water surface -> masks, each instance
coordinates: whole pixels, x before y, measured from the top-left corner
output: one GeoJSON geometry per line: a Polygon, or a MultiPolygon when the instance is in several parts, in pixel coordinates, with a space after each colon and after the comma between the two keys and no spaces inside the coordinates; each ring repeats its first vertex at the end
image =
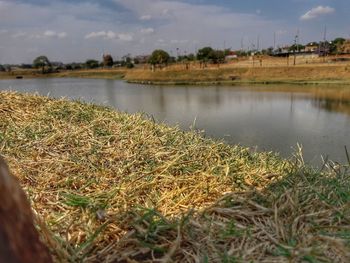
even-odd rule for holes
{"type": "Polygon", "coordinates": [[[291,156],[298,143],[303,146],[304,158],[309,162],[316,165],[321,163],[321,156],[328,157],[335,161],[345,163],[347,159],[344,148],[347,144],[350,152],[350,88],[345,86],[256,86],[252,87],[222,86],[208,86],[204,87],[192,86],[149,86],[133,84],[128,84],[122,81],[94,79],[24,79],[20,80],[0,80],[0,90],[14,90],[22,92],[37,93],[54,97],[64,97],[102,104],[111,106],[130,113],[143,112],[153,116],[156,120],[170,124],[177,124],[184,129],[188,129],[194,124],[196,129],[204,130],[207,136],[223,139],[229,143],[252,147],[257,146],[257,150],[277,151],[286,157],[291,156]]]}

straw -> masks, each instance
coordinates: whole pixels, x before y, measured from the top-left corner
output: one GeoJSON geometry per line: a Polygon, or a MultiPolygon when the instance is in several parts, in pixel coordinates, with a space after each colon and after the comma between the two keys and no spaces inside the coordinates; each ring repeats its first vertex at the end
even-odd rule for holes
{"type": "Polygon", "coordinates": [[[8,162],[13,173],[17,176],[28,195],[38,219],[37,224],[42,238],[49,247],[56,262],[302,262],[349,262],[350,228],[349,200],[350,194],[348,167],[327,165],[323,172],[315,171],[301,163],[282,159],[273,153],[258,153],[240,146],[229,146],[222,142],[209,139],[195,132],[183,132],[178,128],[155,123],[142,114],[129,115],[109,108],[78,102],[10,92],[0,92],[0,152],[8,162]]]}

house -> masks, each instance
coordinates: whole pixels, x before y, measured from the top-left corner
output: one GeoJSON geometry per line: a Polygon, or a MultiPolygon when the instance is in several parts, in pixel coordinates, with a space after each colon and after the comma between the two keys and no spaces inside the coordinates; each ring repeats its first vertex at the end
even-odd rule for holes
{"type": "Polygon", "coordinates": [[[229,51],[228,55],[225,56],[225,60],[231,60],[239,58],[238,57],[238,56],[237,52],[233,51],[229,51]]]}
{"type": "Polygon", "coordinates": [[[318,51],[319,47],[319,43],[317,42],[312,42],[308,43],[305,47],[305,52],[312,53],[314,53],[318,51]]]}

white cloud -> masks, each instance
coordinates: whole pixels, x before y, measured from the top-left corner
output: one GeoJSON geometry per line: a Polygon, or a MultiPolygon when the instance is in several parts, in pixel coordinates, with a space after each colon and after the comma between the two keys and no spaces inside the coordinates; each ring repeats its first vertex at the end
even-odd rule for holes
{"type": "Polygon", "coordinates": [[[154,28],[143,28],[139,31],[143,34],[151,34],[155,32],[154,28]]]}
{"type": "Polygon", "coordinates": [[[19,32],[12,34],[12,37],[15,38],[26,37],[27,35],[27,33],[23,32],[19,32]]]}
{"type": "Polygon", "coordinates": [[[86,35],[85,34],[85,39],[104,38],[102,39],[108,40],[112,40],[131,41],[133,40],[133,38],[132,34],[126,33],[120,33],[118,34],[114,32],[109,30],[110,31],[106,31],[92,32],[86,35]]]}
{"type": "Polygon", "coordinates": [[[133,40],[133,35],[128,33],[120,33],[122,34],[118,34],[118,39],[123,41],[127,41],[128,42],[133,40]]]}
{"type": "Polygon", "coordinates": [[[85,39],[97,38],[101,37],[105,37],[107,33],[105,31],[102,31],[98,32],[92,32],[86,35],[85,34],[85,39]]]}
{"type": "Polygon", "coordinates": [[[64,32],[56,32],[52,30],[47,30],[42,33],[32,33],[30,34],[26,32],[20,32],[22,31],[12,34],[13,39],[14,38],[21,38],[34,39],[53,38],[59,38],[61,39],[66,37],[68,33],[64,32]]]}
{"type": "Polygon", "coordinates": [[[310,20],[318,17],[324,15],[330,14],[335,12],[335,9],[331,7],[327,6],[320,6],[313,8],[305,13],[305,14],[300,17],[300,20],[310,20]]]}
{"type": "Polygon", "coordinates": [[[47,37],[52,37],[56,36],[56,32],[50,30],[46,30],[48,31],[45,31],[43,35],[47,37]]]}
{"type": "Polygon", "coordinates": [[[58,33],[57,36],[59,38],[64,38],[68,35],[67,34],[66,32],[60,32],[62,33],[58,33]]]}
{"type": "MultiPolygon", "coordinates": [[[[264,28],[268,28],[273,31],[277,24],[281,27],[281,23],[272,22],[256,14],[236,13],[224,7],[213,4],[192,4],[177,0],[119,0],[113,0],[117,3],[130,11],[137,17],[144,17],[146,13],[154,21],[155,35],[154,39],[162,39],[166,42],[159,42],[157,43],[167,44],[169,49],[175,48],[179,42],[170,41],[176,39],[188,39],[188,43],[181,43],[186,45],[186,49],[194,49],[199,47],[195,44],[190,44],[194,41],[198,41],[199,45],[210,45],[218,47],[222,45],[223,39],[235,41],[239,43],[243,33],[251,35],[255,38],[264,28]]],[[[146,39],[146,43],[152,44],[150,39],[146,39]]]]}
{"type": "Polygon", "coordinates": [[[188,40],[182,40],[172,39],[170,42],[173,44],[185,44],[189,42],[188,40]]]}
{"type": "Polygon", "coordinates": [[[44,35],[37,35],[38,38],[44,37],[51,38],[64,38],[68,35],[67,34],[66,32],[61,32],[59,33],[52,30],[47,30],[42,34],[44,35]]]}
{"type": "MultiPolygon", "coordinates": [[[[83,61],[87,58],[99,58],[102,51],[108,52],[115,56],[121,56],[131,52],[133,55],[150,53],[155,48],[161,47],[170,52],[180,48],[189,52],[193,52],[199,48],[209,45],[215,48],[222,48],[225,40],[226,47],[239,48],[243,36],[246,47],[248,43],[255,43],[257,35],[261,35],[260,43],[263,48],[271,45],[273,33],[281,29],[289,32],[278,37],[278,42],[284,42],[289,43],[295,26],[286,18],[276,19],[276,15],[270,18],[262,12],[263,16],[255,8],[249,13],[238,12],[214,1],[164,0],[112,0],[115,4],[106,4],[102,1],[49,1],[44,5],[39,5],[33,1],[0,0],[0,30],[8,30],[7,34],[0,32],[0,40],[1,46],[6,47],[6,52],[0,52],[1,62],[16,63],[24,63],[31,62],[36,55],[45,54],[52,60],[67,62],[78,61],[83,61]],[[27,52],[27,48],[34,48],[32,53],[27,52]]],[[[310,40],[318,37],[318,32],[311,24],[302,29],[310,40]]],[[[346,26],[349,22],[349,17],[343,16],[341,29],[333,28],[334,35],[346,32],[346,26]]],[[[339,25],[336,20],[334,25],[339,25]]]]}
{"type": "Polygon", "coordinates": [[[143,20],[151,20],[152,18],[152,16],[150,15],[143,15],[138,19],[143,20]]]}
{"type": "Polygon", "coordinates": [[[85,39],[99,38],[108,39],[115,39],[117,36],[117,34],[112,31],[100,31],[98,32],[92,32],[86,35],[85,34],[85,39]]]}

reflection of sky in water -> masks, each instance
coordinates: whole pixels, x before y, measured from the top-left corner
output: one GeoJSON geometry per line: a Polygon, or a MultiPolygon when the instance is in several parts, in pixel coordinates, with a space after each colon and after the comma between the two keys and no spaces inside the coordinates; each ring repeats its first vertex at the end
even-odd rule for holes
{"type": "Polygon", "coordinates": [[[346,158],[344,148],[346,144],[350,150],[350,88],[333,87],[297,86],[233,87],[212,87],[182,86],[170,87],[148,86],[128,84],[121,81],[105,80],[71,79],[39,79],[25,80],[0,80],[0,90],[10,89],[27,92],[37,92],[43,95],[49,94],[54,97],[65,97],[110,105],[123,111],[132,112],[144,112],[153,116],[159,121],[164,121],[171,124],[179,124],[182,128],[187,129],[194,123],[197,129],[204,130],[209,137],[223,138],[230,143],[252,146],[258,145],[259,150],[277,151],[288,157],[299,142],[304,146],[305,159],[315,163],[320,161],[320,154],[329,155],[334,160],[345,162],[346,158]]]}

